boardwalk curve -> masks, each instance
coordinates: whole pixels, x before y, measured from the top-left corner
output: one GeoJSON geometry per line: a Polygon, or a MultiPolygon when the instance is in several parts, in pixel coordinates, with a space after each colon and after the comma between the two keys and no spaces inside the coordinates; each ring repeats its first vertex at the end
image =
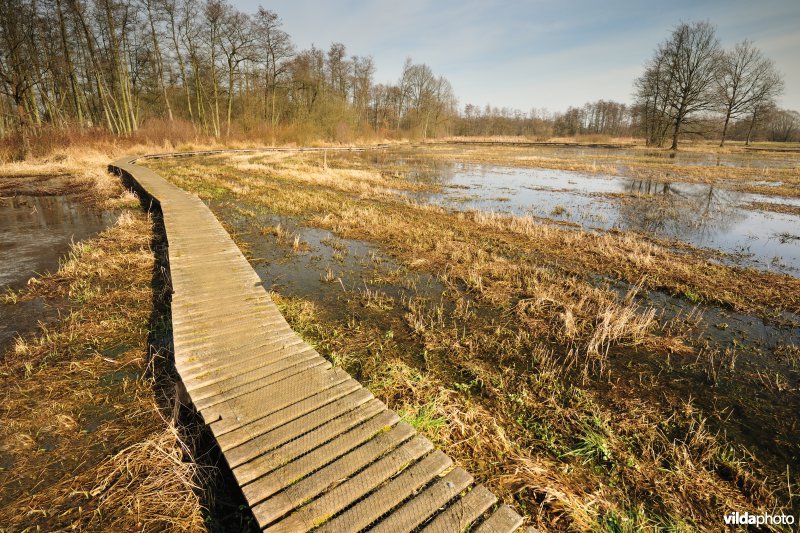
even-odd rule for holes
{"type": "Polygon", "coordinates": [[[260,279],[218,220],[199,198],[176,187],[151,170],[136,164],[136,158],[124,158],[111,164],[109,169],[133,182],[160,205],[167,237],[172,291],[172,319],[176,368],[193,404],[212,431],[257,520],[268,532],[314,530],[339,532],[369,529],[394,532],[419,529],[434,532],[463,531],[469,527],[477,531],[511,532],[521,527],[522,518],[507,505],[497,506],[497,498],[445,455],[344,371],[333,366],[293,332],[262,285],[260,279]]]}

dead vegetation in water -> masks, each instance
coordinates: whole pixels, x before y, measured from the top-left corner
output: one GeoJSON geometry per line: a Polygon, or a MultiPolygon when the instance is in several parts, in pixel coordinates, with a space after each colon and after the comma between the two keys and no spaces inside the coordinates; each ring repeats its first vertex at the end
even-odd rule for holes
{"type": "Polygon", "coordinates": [[[745,206],[749,209],[794,215],[796,216],[800,216],[800,206],[774,202],[769,202],[753,201],[745,206]]]}
{"type": "Polygon", "coordinates": [[[490,327],[478,320],[452,315],[433,305],[408,303],[407,319],[413,330],[413,341],[403,340],[404,334],[396,330],[392,336],[370,319],[371,309],[346,322],[331,321],[324,311],[307,300],[274,296],[292,326],[337,364],[349,371],[419,431],[428,436],[499,495],[522,510],[541,530],[636,530],[657,528],[679,531],[717,531],[721,513],[743,507],[765,509],[776,505],[768,488],[745,460],[747,452],[729,445],[708,427],[701,413],[686,399],[673,398],[674,406],[663,410],[630,394],[619,394],[611,405],[598,394],[571,381],[570,365],[527,332],[497,325],[490,327]],[[422,364],[408,355],[408,343],[424,353],[422,364]]]}
{"type": "MultiPolygon", "coordinates": [[[[441,301],[388,295],[399,282],[387,279],[386,289],[341,285],[349,319],[335,318],[305,299],[275,297],[291,324],[336,365],[342,366],[505,499],[529,515],[544,530],[717,530],[723,513],[739,509],[770,510],[785,508],[777,479],[767,477],[747,449],[711,427],[708,414],[678,390],[665,386],[657,375],[639,374],[639,384],[617,377],[620,364],[635,366],[648,357],[700,359],[698,349],[687,339],[660,326],[653,310],[642,304],[639,294],[661,288],[693,302],[703,300],[766,314],[798,308],[800,289],[795,279],[713,264],[690,250],[680,252],[639,236],[620,232],[596,233],[562,228],[538,219],[479,212],[455,213],[393,193],[395,176],[368,178],[334,168],[318,169],[324,180],[291,172],[315,167],[282,155],[270,169],[268,157],[258,156],[258,167],[245,174],[240,162],[229,166],[224,158],[156,162],[164,176],[206,198],[223,198],[249,212],[295,216],[310,226],[331,230],[337,237],[367,240],[407,267],[409,288],[415,271],[434,274],[446,288],[441,301]],[[628,282],[628,294],[619,295],[609,287],[611,282],[628,282]]],[[[723,379],[729,360],[710,356],[709,379],[723,379]]],[[[263,227],[263,237],[290,244],[290,235],[281,226],[263,227]]],[[[338,275],[329,268],[320,277],[333,288],[338,275]]]]}
{"type": "Polygon", "coordinates": [[[4,304],[42,298],[62,308],[60,322],[17,341],[0,362],[0,458],[0,523],[11,529],[160,531],[166,529],[203,530],[203,517],[196,486],[198,473],[175,427],[162,413],[163,399],[158,397],[148,353],[148,337],[152,308],[151,278],[154,260],[150,247],[151,222],[143,213],[125,210],[115,225],[93,239],[76,244],[56,274],[34,279],[4,304]]]}
{"type": "MultiPolygon", "coordinates": [[[[309,217],[314,225],[342,232],[342,236],[378,241],[409,242],[413,245],[405,253],[414,260],[428,261],[426,268],[446,268],[455,257],[441,257],[436,249],[437,243],[455,242],[468,246],[474,240],[489,244],[483,252],[500,251],[501,255],[515,258],[523,254],[542,265],[580,277],[589,275],[609,276],[634,285],[644,279],[643,289],[664,291],[694,301],[704,301],[771,318],[781,311],[800,313],[800,282],[797,278],[719,264],[713,257],[689,247],[666,243],[625,232],[591,232],[545,223],[541,219],[482,212],[451,213],[444,209],[417,202],[405,195],[397,195],[397,178],[385,178],[386,187],[362,189],[363,174],[329,168],[320,172],[329,177],[317,182],[313,176],[295,180],[299,168],[308,169],[308,163],[297,164],[295,155],[278,154],[272,171],[260,170],[253,174],[244,173],[235,166],[228,166],[223,157],[173,161],[167,160],[153,161],[148,164],[167,173],[175,183],[208,199],[230,195],[251,200],[260,207],[275,213],[309,217]],[[436,257],[426,258],[432,251],[436,257]]],[[[250,156],[264,166],[271,156],[250,156]]],[[[381,177],[374,171],[370,184],[381,177]]],[[[480,274],[471,277],[478,281],[480,274]]]]}

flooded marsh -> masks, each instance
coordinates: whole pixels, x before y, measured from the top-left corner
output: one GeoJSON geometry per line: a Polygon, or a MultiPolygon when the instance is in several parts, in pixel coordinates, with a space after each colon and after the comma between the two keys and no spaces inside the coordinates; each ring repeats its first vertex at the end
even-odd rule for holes
{"type": "MultiPolygon", "coordinates": [[[[696,180],[644,181],[637,176],[526,166],[506,160],[488,163],[466,150],[446,158],[435,147],[346,154],[244,154],[149,162],[167,179],[204,197],[250,260],[293,326],[324,355],[350,372],[502,496],[529,514],[533,523],[550,528],[596,528],[623,518],[632,525],[712,530],[722,512],[734,509],[792,508],[800,461],[798,413],[800,406],[800,280],[796,279],[797,241],[771,237],[796,231],[791,214],[753,209],[753,202],[796,204],[795,199],[757,196],[746,188],[696,180]]],[[[775,168],[767,162],[749,167],[760,173],[775,168]]]]}
{"type": "Polygon", "coordinates": [[[11,530],[160,530],[178,527],[199,530],[204,518],[196,489],[198,466],[185,458],[189,452],[177,427],[163,415],[169,412],[165,392],[175,385],[163,376],[165,353],[152,354],[150,345],[163,328],[157,328],[152,279],[154,269],[152,219],[139,210],[138,200],[101,167],[82,160],[67,172],[48,177],[53,164],[34,161],[0,167],[0,286],[0,392],[0,525],[11,530]]]}
{"type": "MultiPolygon", "coordinates": [[[[3,257],[0,272],[0,293],[21,288],[35,275],[56,271],[62,258],[69,252],[71,244],[93,236],[102,230],[114,224],[115,213],[93,211],[73,198],[65,196],[15,196],[0,199],[0,253],[3,257]]],[[[0,305],[0,353],[8,347],[16,337],[35,330],[38,322],[54,314],[52,309],[45,309],[45,303],[41,298],[12,305],[0,305]]]]}

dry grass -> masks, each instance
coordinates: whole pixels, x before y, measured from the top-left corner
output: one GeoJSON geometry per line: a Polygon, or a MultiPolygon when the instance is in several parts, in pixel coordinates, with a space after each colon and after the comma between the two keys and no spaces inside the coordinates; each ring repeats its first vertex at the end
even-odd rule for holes
{"type": "MultiPolygon", "coordinates": [[[[658,528],[681,531],[716,531],[722,512],[739,508],[768,508],[775,503],[762,481],[751,473],[749,465],[720,436],[709,431],[700,413],[690,404],[677,399],[675,412],[669,415],[631,395],[610,406],[600,394],[569,384],[569,371],[556,355],[540,346],[526,332],[490,332],[477,321],[464,321],[455,326],[417,327],[416,336],[426,353],[424,369],[402,356],[403,346],[389,339],[366,313],[350,324],[331,320],[324,311],[306,300],[275,297],[291,324],[335,362],[353,374],[413,426],[433,440],[504,499],[519,507],[542,530],[610,530],[618,523],[625,531],[658,528]],[[719,474],[722,470],[735,479],[733,484],[719,474]],[[460,327],[474,333],[457,333],[460,327]]],[[[441,310],[411,306],[409,322],[433,325],[441,322],[441,310]]]]}
{"type": "MultiPolygon", "coordinates": [[[[152,309],[150,284],[154,260],[150,247],[151,221],[137,210],[126,210],[115,225],[95,238],[75,245],[57,273],[36,279],[5,302],[44,299],[60,309],[61,319],[30,337],[20,338],[0,363],[0,454],[9,460],[10,467],[0,471],[0,523],[13,530],[59,529],[160,531],[166,529],[202,530],[203,516],[195,486],[197,472],[173,425],[160,414],[162,402],[148,362],[148,336],[152,309]]],[[[93,191],[100,198],[107,190],[93,191]]]]}
{"type": "MultiPolygon", "coordinates": [[[[594,233],[560,227],[537,219],[479,212],[456,213],[410,200],[402,174],[324,167],[312,158],[282,155],[152,162],[166,177],[203,197],[226,201],[234,213],[256,219],[265,214],[294,217],[302,224],[330,230],[338,237],[370,241],[403,266],[402,274],[385,273],[383,285],[346,288],[329,266],[319,280],[329,291],[341,286],[342,310],[323,309],[307,299],[274,296],[292,325],[335,364],[342,366],[506,500],[514,503],[544,530],[718,530],[722,513],[738,509],[771,510],[785,507],[776,477],[767,477],[758,461],[740,444],[729,440],[703,410],[658,375],[626,374],[625,367],[676,356],[690,361],[702,354],[690,340],[661,331],[654,310],[641,306],[638,291],[662,289],[765,314],[798,308],[800,291],[796,279],[712,264],[692,249],[679,252],[658,242],[622,232],[594,233]],[[435,297],[414,293],[416,272],[433,274],[446,290],[435,297]],[[620,296],[599,279],[628,282],[629,292],[620,296]],[[412,291],[394,297],[399,286],[412,291]]],[[[258,238],[272,239],[290,254],[294,234],[283,227],[266,226],[258,238]]]]}

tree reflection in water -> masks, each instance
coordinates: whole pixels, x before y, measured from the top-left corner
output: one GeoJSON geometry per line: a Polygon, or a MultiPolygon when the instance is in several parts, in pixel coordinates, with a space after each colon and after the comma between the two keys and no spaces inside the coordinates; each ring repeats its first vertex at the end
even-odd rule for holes
{"type": "Polygon", "coordinates": [[[737,207],[743,197],[742,193],[709,185],[661,182],[652,180],[629,180],[625,186],[625,191],[631,195],[620,203],[618,224],[622,228],[685,241],[702,242],[716,234],[727,231],[733,226],[746,218],[746,213],[737,207]]]}

